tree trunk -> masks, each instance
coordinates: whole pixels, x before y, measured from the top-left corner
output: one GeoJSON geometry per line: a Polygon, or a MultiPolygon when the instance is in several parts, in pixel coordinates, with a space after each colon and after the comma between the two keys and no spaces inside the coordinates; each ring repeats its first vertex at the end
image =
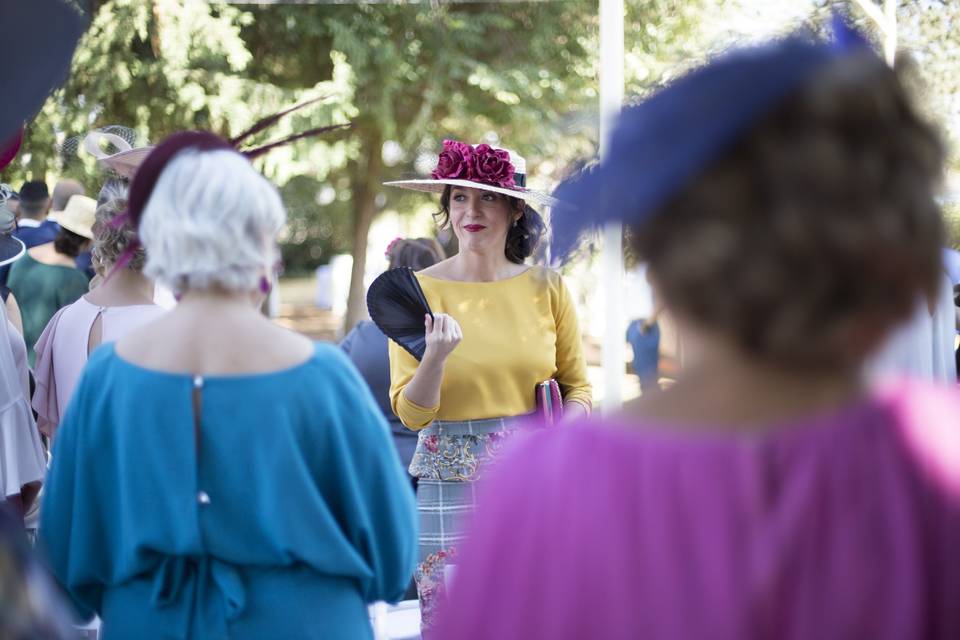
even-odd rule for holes
{"type": "Polygon", "coordinates": [[[353,261],[346,315],[344,321],[344,332],[348,331],[358,322],[366,317],[365,292],[364,279],[369,230],[376,214],[376,197],[381,187],[382,141],[379,130],[366,135],[361,134],[361,156],[354,165],[351,178],[353,189],[352,203],[353,213],[353,232],[352,253],[353,261]]]}

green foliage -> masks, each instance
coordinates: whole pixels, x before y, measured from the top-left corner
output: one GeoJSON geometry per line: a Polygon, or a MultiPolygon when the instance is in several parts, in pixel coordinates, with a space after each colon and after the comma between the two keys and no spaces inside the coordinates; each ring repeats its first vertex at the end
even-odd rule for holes
{"type": "Polygon", "coordinates": [[[943,206],[944,223],[946,236],[947,245],[954,249],[960,250],[960,203],[952,202],[943,206]]]}
{"type": "Polygon", "coordinates": [[[301,175],[289,179],[280,191],[288,212],[288,223],[281,238],[286,271],[295,273],[305,271],[316,265],[327,262],[331,256],[341,253],[349,253],[351,248],[349,243],[351,223],[350,199],[344,196],[345,179],[338,182],[340,198],[335,187],[312,176],[301,175]]]}
{"type": "MultiPolygon", "coordinates": [[[[550,188],[574,159],[594,154],[598,131],[598,21],[596,0],[553,2],[406,4],[243,4],[181,0],[97,0],[92,25],[79,47],[69,82],[52,97],[28,129],[21,162],[5,172],[3,181],[17,183],[29,177],[70,175],[83,181],[93,192],[102,178],[90,162],[59,158],[56,144],[96,127],[117,124],[134,127],[143,141],[156,141],[173,131],[197,127],[235,135],[263,116],[306,98],[328,96],[328,101],[292,116],[255,142],[324,124],[354,120],[354,128],[331,139],[304,141],[275,151],[257,162],[260,169],[280,186],[291,215],[283,246],[291,269],[310,269],[337,251],[363,252],[364,227],[379,210],[418,211],[433,205],[429,196],[381,187],[381,182],[427,171],[444,137],[499,143],[526,156],[532,187],[550,188]]],[[[804,22],[816,26],[836,6],[847,11],[869,30],[869,22],[846,0],[772,0],[763,4],[741,0],[627,0],[625,27],[627,99],[641,96],[712,52],[742,38],[759,23],[778,33],[804,22]],[[737,32],[722,25],[745,15],[754,27],[737,32]]],[[[900,9],[902,47],[914,54],[925,80],[932,112],[956,116],[960,74],[955,73],[959,4],[945,0],[901,0],[900,9]]]]}

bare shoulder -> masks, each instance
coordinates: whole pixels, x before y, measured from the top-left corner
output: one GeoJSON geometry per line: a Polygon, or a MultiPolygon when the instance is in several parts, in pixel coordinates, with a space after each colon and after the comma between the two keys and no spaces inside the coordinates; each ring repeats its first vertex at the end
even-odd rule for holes
{"type": "Polygon", "coordinates": [[[173,372],[199,372],[209,374],[247,374],[272,372],[305,363],[315,354],[315,345],[309,338],[265,320],[238,321],[225,317],[209,323],[171,313],[130,332],[116,343],[116,350],[119,356],[144,367],[173,372]]]}
{"type": "Polygon", "coordinates": [[[266,338],[277,356],[284,361],[291,362],[301,361],[310,357],[315,352],[315,345],[314,341],[291,329],[269,322],[265,327],[266,338]]]}

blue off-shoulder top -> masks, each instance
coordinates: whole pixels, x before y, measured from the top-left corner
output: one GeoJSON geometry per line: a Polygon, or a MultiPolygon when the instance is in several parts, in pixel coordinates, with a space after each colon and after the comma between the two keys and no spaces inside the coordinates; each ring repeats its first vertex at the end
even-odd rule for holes
{"type": "Polygon", "coordinates": [[[332,345],[319,345],[306,363],[267,374],[194,377],[145,369],[124,360],[107,343],[92,355],[58,430],[42,508],[41,543],[54,574],[84,613],[98,612],[103,621],[103,638],[357,639],[371,637],[366,603],[400,598],[408,584],[416,561],[416,510],[412,490],[394,452],[386,423],[366,386],[344,355],[332,345]]]}

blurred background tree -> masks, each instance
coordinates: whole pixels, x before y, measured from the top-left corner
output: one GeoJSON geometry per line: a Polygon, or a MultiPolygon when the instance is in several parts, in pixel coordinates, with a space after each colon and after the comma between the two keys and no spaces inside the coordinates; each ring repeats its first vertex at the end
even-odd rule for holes
{"type": "MultiPolygon", "coordinates": [[[[443,137],[506,145],[527,158],[531,185],[549,190],[575,160],[593,155],[597,140],[597,1],[388,4],[244,4],[179,0],[93,0],[93,22],[78,50],[69,82],[52,96],[28,128],[22,156],[1,178],[16,185],[30,177],[76,177],[94,191],[103,178],[89,158],[61,152],[65,142],[98,126],[123,125],[134,128],[142,145],[181,129],[204,128],[226,135],[241,131],[257,119],[309,97],[326,96],[328,100],[287,118],[256,142],[327,123],[353,121],[354,128],[323,140],[304,141],[276,150],[256,163],[279,186],[290,214],[282,240],[288,271],[305,272],[346,251],[354,257],[346,326],[364,315],[363,290],[367,237],[376,215],[387,210],[403,213],[437,207],[436,197],[381,187],[383,181],[425,174],[431,169],[443,137]]],[[[631,101],[732,43],[784,33],[798,25],[820,25],[834,8],[848,12],[867,31],[873,28],[855,5],[862,0],[628,0],[625,35],[627,96],[631,101]]],[[[960,121],[959,4],[950,0],[900,0],[897,6],[900,47],[915,58],[929,111],[947,125],[960,121]]]]}

